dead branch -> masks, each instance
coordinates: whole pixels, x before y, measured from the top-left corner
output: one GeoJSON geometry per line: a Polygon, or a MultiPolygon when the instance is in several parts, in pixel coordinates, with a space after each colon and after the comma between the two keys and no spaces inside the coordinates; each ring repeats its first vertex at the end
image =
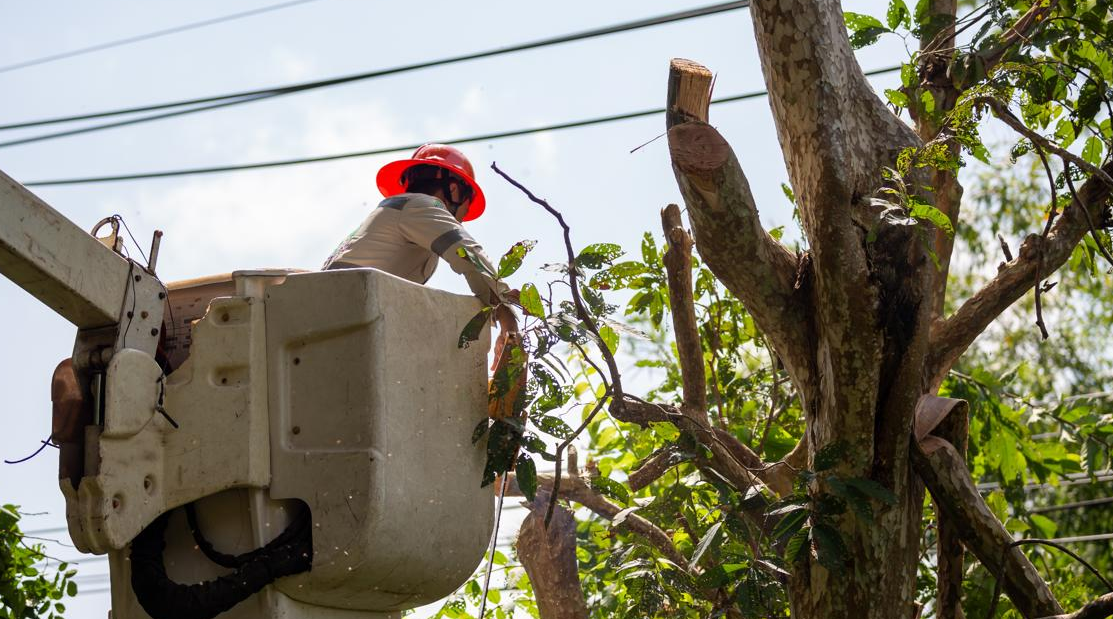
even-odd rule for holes
{"type": "MultiPolygon", "coordinates": [[[[581,476],[562,476],[564,483],[560,484],[559,497],[580,504],[599,516],[613,522],[623,509],[611,502],[591,488],[581,476]]],[[[614,526],[624,528],[642,537],[664,555],[683,569],[687,569],[688,561],[673,545],[670,536],[651,522],[635,513],[627,512],[614,526]]],[[[550,493],[555,484],[554,476],[544,475],[537,475],[537,481],[539,492],[543,489],[550,493]]],[[[509,478],[507,493],[516,496],[522,496],[515,474],[509,478]]]]}
{"type": "Polygon", "coordinates": [[[707,461],[707,465],[742,493],[754,486],[765,486],[781,496],[791,493],[796,467],[784,461],[770,464],[765,463],[749,448],[728,432],[711,426],[704,415],[693,417],[685,416],[674,406],[649,403],[628,395],[622,412],[610,411],[619,420],[647,425],[653,422],[670,422],[679,430],[689,434],[699,443],[711,450],[712,457],[707,461]]]}
{"type": "Polygon", "coordinates": [[[579,578],[576,554],[576,525],[572,512],[562,507],[557,507],[547,528],[543,522],[549,497],[548,491],[541,491],[529,505],[530,512],[521,525],[515,547],[519,558],[532,584],[541,619],[587,619],[588,612],[579,578]]]}
{"type": "Polygon", "coordinates": [[[706,390],[706,376],[702,345],[700,340],[694,306],[692,274],[692,239],[684,229],[678,205],[671,204],[661,211],[661,221],[668,248],[662,258],[666,270],[669,289],[670,306],[682,378],[683,396],[681,411],[688,416],[701,415],[706,416],[707,405],[706,390]]]}
{"type": "Polygon", "coordinates": [[[930,436],[921,441],[913,441],[911,457],[914,468],[927,487],[941,512],[954,524],[955,530],[965,545],[1002,585],[1005,592],[1019,611],[1026,617],[1033,618],[1062,614],[1062,610],[1047,585],[1027,558],[1018,548],[1012,547],[1012,538],[988,507],[978,491],[962,458],[950,443],[935,436],[930,436]]]}
{"type": "Polygon", "coordinates": [[[811,375],[807,326],[810,322],[805,303],[795,289],[797,258],[770,236],[762,227],[748,182],[731,148],[717,131],[707,123],[707,108],[710,95],[711,73],[705,67],[684,59],[674,59],[670,66],[666,120],[674,172],[684,198],[700,255],[719,280],[744,303],[780,355],[798,387],[807,384],[811,375]]]}
{"type": "MultiPolygon", "coordinates": [[[[962,304],[951,316],[933,326],[931,338],[931,354],[926,367],[926,375],[933,386],[938,386],[957,359],[984,330],[994,320],[1026,292],[1033,284],[1042,253],[1043,267],[1040,271],[1046,275],[1054,272],[1064,264],[1077,244],[1088,231],[1087,215],[1098,220],[1113,188],[1113,183],[1107,184],[1100,178],[1091,177],[1076,191],[1071,203],[1063,211],[1045,240],[1036,235],[1030,235],[1021,246],[1018,257],[1004,265],[995,278],[962,304]]],[[[1108,162],[1101,171],[1106,178],[1113,173],[1113,162],[1108,162]]]]}
{"type": "Polygon", "coordinates": [[[679,463],[676,449],[670,445],[653,453],[628,475],[627,484],[631,490],[636,492],[657,480],[679,463]]]}

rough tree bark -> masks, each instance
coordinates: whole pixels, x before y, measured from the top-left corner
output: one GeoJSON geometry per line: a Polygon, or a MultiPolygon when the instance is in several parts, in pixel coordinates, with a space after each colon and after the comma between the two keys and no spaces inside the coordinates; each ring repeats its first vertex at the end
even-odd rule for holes
{"type": "Polygon", "coordinates": [[[900,500],[895,506],[878,510],[876,522],[865,522],[849,513],[837,524],[854,560],[845,570],[831,573],[810,556],[797,566],[789,585],[793,615],[800,617],[912,617],[922,491],[906,460],[912,419],[922,389],[920,372],[926,348],[929,315],[922,297],[931,275],[919,245],[890,236],[882,240],[904,249],[890,255],[871,253],[865,241],[870,219],[869,200],[881,182],[880,167],[890,164],[901,148],[918,143],[916,136],[877,100],[853,58],[837,2],[764,2],[751,6],[777,130],[811,250],[808,258],[795,258],[762,230],[741,166],[722,137],[707,123],[706,108],[683,108],[697,98],[673,88],[673,83],[706,90],[710,85],[675,73],[696,74],[689,63],[674,62],[670,82],[669,143],[677,178],[687,204],[700,253],[717,277],[747,306],[785,364],[806,410],[809,456],[830,443],[843,443],[851,457],[835,471],[845,477],[871,477],[891,488],[900,500]]]}
{"type": "Polygon", "coordinates": [[[576,524],[572,512],[557,504],[547,528],[544,521],[550,494],[549,490],[541,490],[528,506],[530,512],[521,525],[516,543],[517,554],[534,588],[539,614],[545,619],[586,619],[588,614],[579,579],[576,555],[576,524]]]}

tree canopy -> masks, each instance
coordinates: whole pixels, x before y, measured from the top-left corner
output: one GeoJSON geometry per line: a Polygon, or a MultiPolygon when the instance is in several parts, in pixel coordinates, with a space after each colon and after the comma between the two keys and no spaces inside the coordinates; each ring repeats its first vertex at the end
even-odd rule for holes
{"type": "MultiPolygon", "coordinates": [[[[1094,502],[1109,481],[1113,378],[1108,350],[1113,298],[1109,293],[1113,130],[1113,17],[1109,1],[891,1],[884,16],[844,14],[835,0],[754,0],[751,7],[763,70],[791,185],[784,187],[799,229],[764,230],[741,163],[707,118],[712,72],[694,62],[674,59],[669,73],[667,125],[670,151],[689,222],[675,205],[662,210],[662,235],[647,233],[639,252],[599,243],[576,252],[558,209],[495,168],[563,226],[567,254],[551,266],[554,280],[523,285],[524,344],[495,375],[493,398],[513,397],[512,414],[476,428],[475,441],[487,440],[489,483],[512,471],[506,493],[526,497],[530,510],[516,548],[523,570],[499,552],[490,559],[510,574],[510,590],[487,592],[490,617],[523,612],[540,617],[906,617],[1021,616],[1106,617],[1113,613],[1109,540],[1078,546],[1072,538],[1109,532],[1109,503],[1094,502]],[[876,95],[852,53],[884,36],[902,37],[911,51],[901,70],[901,87],[876,95]],[[653,386],[635,395],[620,366],[654,376],[653,386]],[[568,451],[577,436],[584,447],[578,456],[568,451]]],[[[484,601],[480,578],[442,608],[443,617],[468,617],[484,601]]],[[[511,277],[532,243],[508,251],[497,275],[511,277]]],[[[461,339],[472,338],[487,318],[481,314],[461,339]]]]}

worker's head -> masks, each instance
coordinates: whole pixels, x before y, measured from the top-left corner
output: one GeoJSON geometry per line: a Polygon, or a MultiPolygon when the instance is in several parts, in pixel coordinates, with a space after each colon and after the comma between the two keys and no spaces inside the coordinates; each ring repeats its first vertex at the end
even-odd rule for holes
{"type": "Polygon", "coordinates": [[[472,165],[459,150],[451,146],[440,144],[426,144],[417,149],[411,158],[390,163],[383,167],[377,175],[377,185],[384,196],[389,197],[404,192],[423,193],[440,198],[459,221],[469,221],[478,218],[485,209],[485,196],[475,181],[472,165]]]}

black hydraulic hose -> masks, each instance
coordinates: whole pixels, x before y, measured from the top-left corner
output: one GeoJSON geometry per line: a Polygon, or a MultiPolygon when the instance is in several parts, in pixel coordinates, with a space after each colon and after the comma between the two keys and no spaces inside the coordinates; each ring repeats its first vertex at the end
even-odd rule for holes
{"type": "Polygon", "coordinates": [[[240,555],[232,555],[223,553],[215,549],[213,545],[203,534],[199,526],[197,519],[195,504],[191,503],[185,506],[188,527],[199,550],[212,562],[226,568],[235,569],[255,560],[260,556],[271,551],[275,548],[297,541],[297,536],[306,533],[309,517],[309,510],[303,510],[295,517],[283,532],[265,546],[240,555]]]}
{"type": "Polygon", "coordinates": [[[167,574],[163,558],[165,547],[165,532],[169,519],[169,511],[154,521],[131,542],[131,582],[138,602],[153,619],[211,619],[235,606],[278,578],[308,571],[312,563],[311,518],[297,517],[280,536],[263,548],[246,554],[250,556],[230,574],[198,584],[186,585],[175,582],[167,574]]]}

